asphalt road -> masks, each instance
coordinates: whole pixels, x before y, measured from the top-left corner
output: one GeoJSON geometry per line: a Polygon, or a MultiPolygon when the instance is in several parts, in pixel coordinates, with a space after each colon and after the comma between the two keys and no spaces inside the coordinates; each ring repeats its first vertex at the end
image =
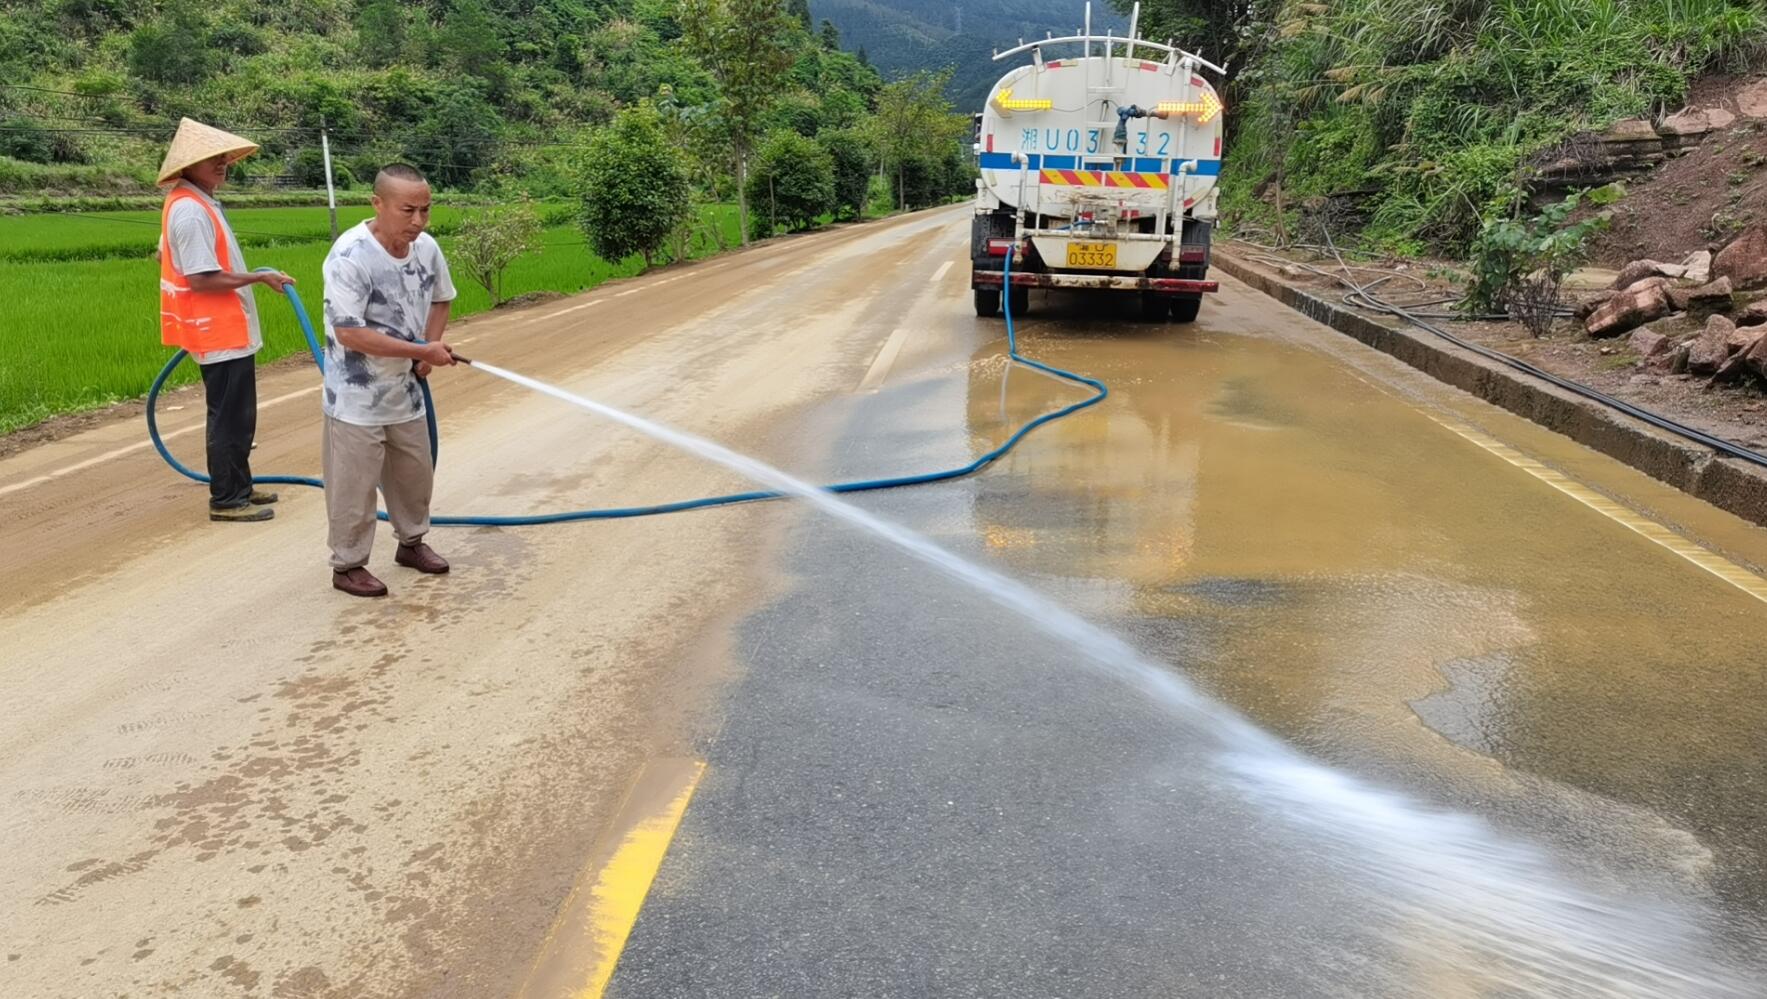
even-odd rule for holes
{"type": "MultiPolygon", "coordinates": [[[[592,526],[437,532],[453,575],[415,580],[375,554],[395,596],[365,604],[328,590],[319,495],[289,490],[271,526],[208,525],[198,490],[173,478],[122,421],[0,461],[0,782],[0,994],[38,996],[990,996],[1751,996],[1767,922],[1766,605],[1755,595],[1767,534],[1405,369],[1230,282],[1195,327],[1147,327],[1095,300],[1038,296],[1021,329],[1023,350],[1111,384],[1106,404],[1042,431],[981,477],[854,501],[1033,588],[1135,646],[1143,666],[1192,683],[1197,693],[1152,697],[1120,669],[852,529],[786,503],[592,526]],[[1207,720],[1226,711],[1250,719],[1294,752],[1224,740],[1207,720]]],[[[1077,390],[1003,362],[1003,327],[969,312],[963,208],[787,241],[461,327],[467,353],[701,434],[819,482],[960,464],[1077,390]]],[[[438,511],[509,512],[659,501],[734,489],[736,477],[470,371],[437,377],[444,436],[438,511]]],[[[310,370],[267,373],[260,470],[316,469],[317,422],[310,370]]]]}

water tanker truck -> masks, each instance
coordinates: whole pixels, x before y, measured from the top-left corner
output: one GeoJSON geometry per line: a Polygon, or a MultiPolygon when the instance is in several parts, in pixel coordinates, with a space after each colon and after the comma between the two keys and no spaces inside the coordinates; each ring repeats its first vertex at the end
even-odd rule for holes
{"type": "Polygon", "coordinates": [[[971,244],[975,311],[980,316],[996,316],[1006,293],[1015,316],[1027,311],[1031,287],[1138,293],[1144,319],[1195,321],[1204,295],[1218,289],[1207,277],[1223,139],[1223,102],[1202,73],[1222,68],[1174,46],[1136,38],[1139,4],[1132,13],[1128,37],[1093,34],[1090,2],[1081,34],[1026,43],[993,56],[998,61],[1028,54],[1029,63],[1010,70],[997,82],[976,121],[975,150],[980,170],[971,244]],[[1013,250],[1009,288],[1004,264],[1008,248],[1013,250]]]}

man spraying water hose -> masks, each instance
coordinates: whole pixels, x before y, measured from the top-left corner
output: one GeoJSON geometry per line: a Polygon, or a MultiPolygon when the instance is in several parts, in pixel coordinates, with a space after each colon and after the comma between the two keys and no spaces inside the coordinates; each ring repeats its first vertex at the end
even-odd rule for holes
{"type": "Polygon", "coordinates": [[[398,543],[394,562],[424,573],[446,573],[450,565],[422,541],[429,530],[434,468],[421,379],[438,367],[457,363],[443,340],[455,291],[441,247],[427,234],[432,194],[424,176],[410,165],[396,164],[383,168],[374,180],[373,217],[341,235],[324,261],[325,331],[323,468],[334,588],[354,596],[385,596],[388,588],[367,569],[376,523],[376,487],[385,497],[388,518],[398,543]]]}
{"type": "Polygon", "coordinates": [[[160,253],[160,312],[163,344],[182,348],[198,360],[205,389],[207,462],[210,479],[209,519],[217,521],[262,521],[272,519],[276,494],[253,489],[249,459],[256,427],[255,355],[262,346],[259,318],[250,287],[260,283],[280,292],[293,280],[281,272],[251,272],[214,192],[226,181],[228,166],[258,151],[256,143],[186,118],[182,121],[162,163],[157,182],[170,186],[163,208],[160,253]]]}

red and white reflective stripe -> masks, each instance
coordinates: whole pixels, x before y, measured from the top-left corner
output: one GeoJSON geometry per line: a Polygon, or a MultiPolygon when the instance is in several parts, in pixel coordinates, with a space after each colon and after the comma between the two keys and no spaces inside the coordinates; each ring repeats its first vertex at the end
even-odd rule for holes
{"type": "Polygon", "coordinates": [[[989,239],[987,248],[989,256],[1005,257],[1014,244],[1013,240],[1007,239],[989,239]]]}

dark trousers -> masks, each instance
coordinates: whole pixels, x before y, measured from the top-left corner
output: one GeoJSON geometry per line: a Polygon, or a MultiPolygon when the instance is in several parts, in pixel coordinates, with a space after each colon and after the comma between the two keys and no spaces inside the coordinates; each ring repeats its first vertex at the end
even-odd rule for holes
{"type": "Polygon", "coordinates": [[[206,393],[207,415],[207,464],[210,477],[210,505],[217,510],[247,506],[253,489],[249,459],[256,428],[257,410],[254,356],[200,365],[206,393]]]}

